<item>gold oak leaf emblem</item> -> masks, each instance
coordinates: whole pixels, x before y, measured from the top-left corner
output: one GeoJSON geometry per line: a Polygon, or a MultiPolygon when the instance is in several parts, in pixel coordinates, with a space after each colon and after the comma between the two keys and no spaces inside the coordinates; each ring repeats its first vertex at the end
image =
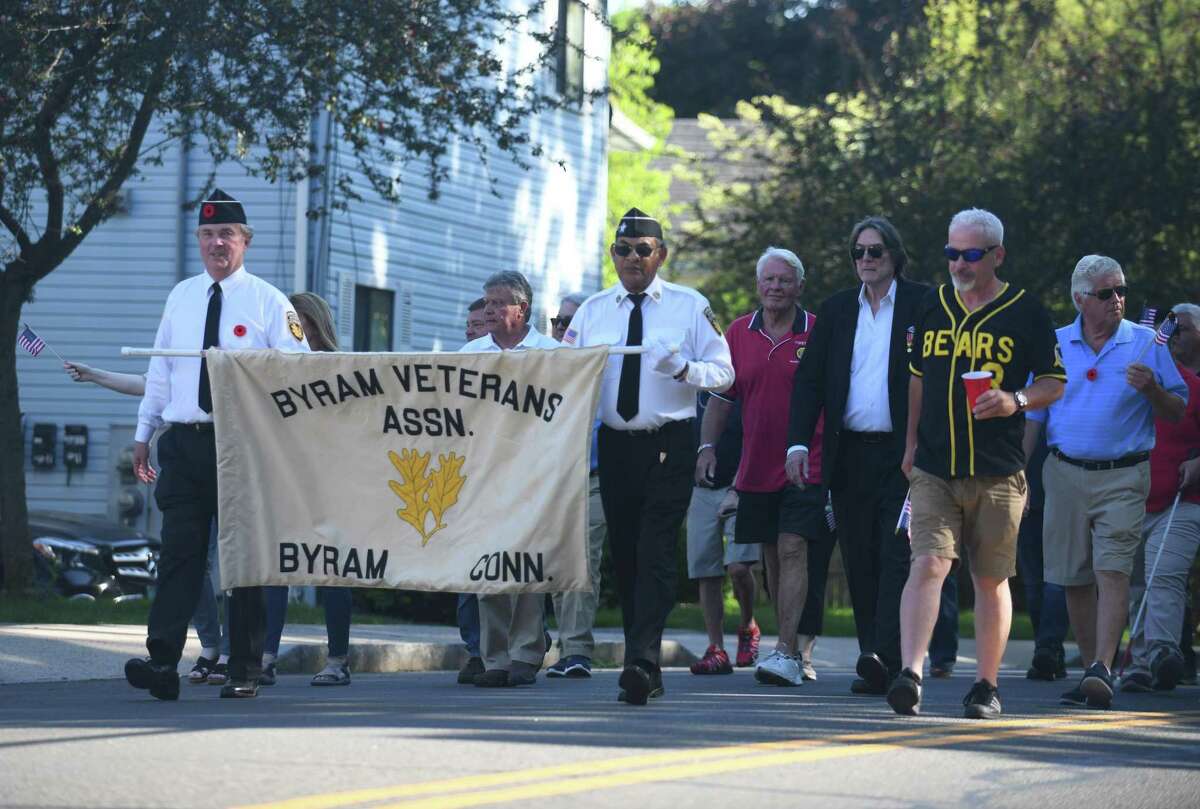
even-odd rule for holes
{"type": "Polygon", "coordinates": [[[396,510],[398,517],[413,527],[422,536],[422,546],[426,545],[436,532],[446,527],[443,517],[449,509],[457,503],[462,486],[467,478],[460,473],[466,458],[458,456],[453,452],[438,456],[439,467],[426,473],[432,453],[419,453],[414,450],[402,450],[399,455],[393,451],[388,452],[389,459],[401,477],[401,481],[389,480],[389,487],[404,504],[404,508],[396,510]],[[434,519],[434,526],[427,531],[426,526],[430,513],[434,519]]]}

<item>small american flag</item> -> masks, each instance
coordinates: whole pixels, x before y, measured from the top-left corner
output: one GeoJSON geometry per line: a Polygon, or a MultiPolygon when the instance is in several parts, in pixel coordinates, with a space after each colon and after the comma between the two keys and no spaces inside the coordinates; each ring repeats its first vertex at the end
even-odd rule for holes
{"type": "Polygon", "coordinates": [[[1144,307],[1140,320],[1138,321],[1139,325],[1143,325],[1152,328],[1154,327],[1158,311],[1156,307],[1144,307]]]}
{"type": "Polygon", "coordinates": [[[1166,345],[1177,327],[1176,315],[1172,312],[1167,315],[1162,323],[1155,336],[1155,342],[1160,345],[1166,345]]]}
{"type": "Polygon", "coordinates": [[[38,356],[47,344],[30,328],[26,324],[18,337],[18,343],[33,356],[38,356]]]}
{"type": "Polygon", "coordinates": [[[911,493],[911,489],[906,495],[900,514],[896,528],[895,534],[908,533],[910,528],[912,514],[911,493]]]}
{"type": "Polygon", "coordinates": [[[825,519],[828,530],[832,533],[836,531],[836,522],[832,502],[831,493],[827,493],[827,502],[825,508],[825,519]]]}

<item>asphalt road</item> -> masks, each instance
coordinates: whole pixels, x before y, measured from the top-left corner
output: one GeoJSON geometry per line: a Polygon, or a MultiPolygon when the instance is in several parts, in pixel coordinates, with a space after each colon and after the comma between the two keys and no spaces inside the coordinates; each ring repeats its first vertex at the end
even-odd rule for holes
{"type": "Polygon", "coordinates": [[[184,685],[180,702],[163,704],[115,680],[0,686],[0,807],[204,807],[262,805],[309,809],[321,807],[456,807],[530,804],[593,807],[833,807],[1190,807],[1200,802],[1200,688],[1182,688],[1172,694],[1121,696],[1116,711],[1100,712],[1060,708],[1056,703],[1064,684],[1030,683],[1015,669],[1001,678],[1005,719],[986,723],[961,719],[961,699],[971,684],[967,672],[927,684],[922,717],[896,717],[881,699],[849,696],[850,671],[840,668],[797,690],[757,686],[747,670],[723,677],[695,677],[680,669],[666,672],[666,697],[643,708],[615,703],[617,672],[599,672],[590,680],[540,681],[531,688],[494,690],[457,686],[451,673],[357,675],[349,688],[313,689],[304,675],[286,676],[254,700],[220,700],[214,687],[184,685]]]}

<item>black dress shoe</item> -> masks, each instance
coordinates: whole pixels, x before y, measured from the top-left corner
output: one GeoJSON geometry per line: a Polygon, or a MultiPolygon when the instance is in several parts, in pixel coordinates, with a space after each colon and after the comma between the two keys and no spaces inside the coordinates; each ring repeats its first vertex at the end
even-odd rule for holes
{"type": "Polygon", "coordinates": [[[262,673],[259,678],[258,683],[261,686],[272,686],[276,685],[277,680],[276,663],[271,663],[263,667],[262,673]]]}
{"type": "MultiPolygon", "coordinates": [[[[656,699],[662,697],[665,691],[662,681],[661,671],[655,671],[652,676],[650,690],[648,694],[648,699],[656,699]]],[[[626,692],[624,688],[620,688],[618,692],[617,701],[627,703],[628,699],[626,692]]]]}
{"type": "Polygon", "coordinates": [[[137,689],[149,690],[150,694],[159,700],[170,701],[178,700],[179,695],[179,676],[175,666],[166,664],[157,664],[146,658],[129,659],[125,665],[125,676],[129,684],[137,689]]]}
{"type": "Polygon", "coordinates": [[[232,679],[220,689],[220,698],[253,698],[257,696],[258,686],[258,682],[254,680],[246,680],[232,679]]]}
{"type": "Polygon", "coordinates": [[[856,671],[859,677],[863,679],[871,689],[870,693],[886,694],[888,683],[888,672],[886,667],[879,657],[873,653],[861,654],[856,665],[856,671]]]}
{"type": "Polygon", "coordinates": [[[633,705],[645,705],[652,689],[652,672],[638,661],[625,667],[619,679],[619,685],[625,696],[624,702],[633,705]]]}
{"type": "Polygon", "coordinates": [[[893,681],[887,695],[887,700],[889,704],[897,714],[915,716],[920,712],[921,690],[921,677],[910,669],[904,668],[893,681]]]}
{"type": "Polygon", "coordinates": [[[864,679],[860,678],[856,678],[852,682],[850,690],[852,694],[859,695],[881,696],[886,694],[886,689],[878,689],[873,686],[864,679]]]}

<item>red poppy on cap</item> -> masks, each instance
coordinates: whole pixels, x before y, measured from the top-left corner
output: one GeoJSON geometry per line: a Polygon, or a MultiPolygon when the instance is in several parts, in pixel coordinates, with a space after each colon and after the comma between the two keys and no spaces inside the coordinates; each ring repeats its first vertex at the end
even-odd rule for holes
{"type": "Polygon", "coordinates": [[[205,219],[212,218],[215,214],[216,209],[214,205],[210,203],[211,204],[205,204],[202,209],[202,214],[205,219]]]}
{"type": "Polygon", "coordinates": [[[233,332],[236,337],[242,337],[246,335],[247,331],[246,327],[242,324],[238,324],[233,328],[233,332]]]}
{"type": "Polygon", "coordinates": [[[1089,381],[1095,381],[1098,375],[1096,368],[1089,368],[1085,375],[1089,381]]]}

